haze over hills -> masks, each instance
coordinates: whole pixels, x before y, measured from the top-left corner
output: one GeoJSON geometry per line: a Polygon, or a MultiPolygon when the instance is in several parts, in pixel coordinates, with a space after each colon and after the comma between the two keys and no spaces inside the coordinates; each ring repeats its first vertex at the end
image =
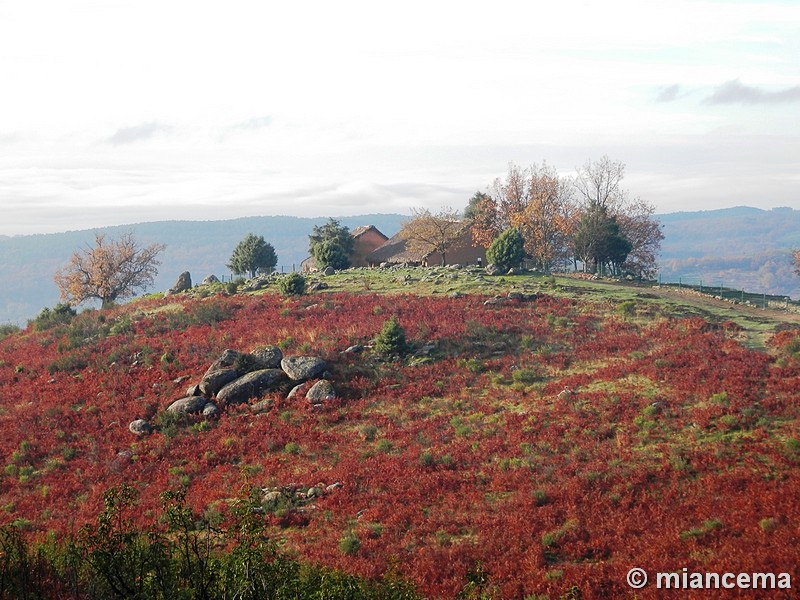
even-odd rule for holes
{"type": "MultiPolygon", "coordinates": [[[[723,286],[800,298],[800,279],[793,274],[790,262],[791,249],[800,247],[800,211],[787,208],[767,210],[745,207],[659,215],[665,234],[660,261],[662,281],[704,282],[708,286],[723,286]]],[[[327,219],[278,216],[263,216],[220,221],[164,221],[112,227],[102,230],[113,236],[131,229],[144,245],[156,242],[167,244],[153,290],[163,291],[172,285],[180,272],[189,270],[195,282],[210,274],[231,276],[226,266],[234,246],[248,233],[263,235],[276,249],[279,270],[295,269],[307,255],[308,236],[314,226],[324,223],[327,219]]],[[[0,323],[23,324],[43,308],[55,305],[59,298],[52,276],[74,250],[92,242],[96,229],[61,233],[19,236],[0,236],[0,323]]],[[[396,214],[373,214],[339,219],[351,229],[371,223],[388,236],[397,232],[407,216],[396,214]]]]}

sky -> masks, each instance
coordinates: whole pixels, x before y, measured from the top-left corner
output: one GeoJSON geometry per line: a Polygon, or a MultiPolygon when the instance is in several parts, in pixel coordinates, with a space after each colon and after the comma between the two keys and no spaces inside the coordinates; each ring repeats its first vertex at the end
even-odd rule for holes
{"type": "Polygon", "coordinates": [[[800,208],[800,2],[689,1],[685,0],[531,1],[408,0],[402,3],[340,0],[319,2],[135,0],[0,0],[0,235],[53,232],[168,219],[210,220],[255,215],[338,216],[394,212],[409,214],[412,208],[463,208],[475,191],[484,191],[514,163],[523,167],[545,161],[564,176],[603,156],[626,163],[625,189],[653,204],[659,213],[741,206],[800,208]]]}

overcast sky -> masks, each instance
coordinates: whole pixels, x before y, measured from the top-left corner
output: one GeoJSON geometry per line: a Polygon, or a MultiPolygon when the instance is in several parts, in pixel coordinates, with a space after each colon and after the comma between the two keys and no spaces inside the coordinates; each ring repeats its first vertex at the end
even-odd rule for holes
{"type": "Polygon", "coordinates": [[[0,0],[0,235],[45,232],[165,219],[214,219],[253,215],[319,216],[408,211],[414,206],[462,208],[475,190],[483,190],[513,162],[523,166],[545,160],[567,176],[586,161],[606,155],[627,165],[624,187],[656,205],[658,212],[709,209],[740,205],[800,208],[800,2],[682,1],[406,1],[401,3],[336,1],[0,0]]]}

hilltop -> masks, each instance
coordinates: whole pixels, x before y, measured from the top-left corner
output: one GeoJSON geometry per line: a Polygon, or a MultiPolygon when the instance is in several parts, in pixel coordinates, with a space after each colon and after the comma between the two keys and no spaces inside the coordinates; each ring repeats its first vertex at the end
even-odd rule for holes
{"type": "MultiPolygon", "coordinates": [[[[106,489],[128,483],[139,495],[130,521],[147,528],[157,519],[160,492],[185,488],[187,505],[199,521],[224,519],[243,487],[259,492],[263,524],[282,552],[300,560],[372,580],[401,578],[425,597],[611,597],[629,593],[625,575],[634,565],[649,571],[773,572],[798,577],[797,501],[800,448],[796,395],[800,382],[800,339],[796,314],[746,307],[667,289],[535,275],[487,277],[474,269],[353,270],[320,279],[317,291],[301,297],[280,297],[273,283],[258,292],[233,294],[225,285],[200,288],[179,296],[145,298],[107,311],[86,311],[62,323],[42,323],[0,341],[0,447],[6,459],[0,490],[1,521],[14,524],[29,536],[67,536],[96,521],[106,489]],[[264,345],[276,345],[284,355],[315,355],[325,360],[337,396],[314,402],[271,391],[258,403],[224,406],[219,417],[169,417],[167,411],[227,348],[247,353],[264,345]],[[368,347],[392,315],[405,331],[411,352],[398,360],[380,356],[368,347]],[[156,426],[153,434],[137,437],[127,427],[133,419],[144,419],[156,426]]],[[[640,597],[657,597],[651,585],[640,597]]]]}
{"type": "MultiPolygon", "coordinates": [[[[741,289],[753,292],[800,297],[800,281],[790,268],[790,249],[800,247],[800,211],[788,209],[765,210],[741,207],[730,209],[659,215],[665,235],[659,262],[663,281],[677,281],[682,277],[684,282],[741,289]]],[[[249,232],[262,235],[275,247],[278,257],[278,270],[291,271],[307,256],[309,234],[315,225],[320,225],[326,220],[291,217],[252,217],[220,221],[165,221],[105,228],[111,237],[132,229],[143,244],[162,243],[167,245],[155,286],[156,291],[168,290],[180,273],[189,270],[198,282],[208,275],[231,276],[226,266],[234,247],[249,232]]],[[[0,238],[0,279],[4,284],[0,289],[0,324],[11,322],[22,325],[45,307],[53,306],[59,301],[53,275],[75,250],[93,242],[95,230],[85,230],[54,234],[0,238]]],[[[352,229],[372,223],[388,236],[395,234],[408,216],[371,214],[341,218],[341,222],[352,229]]]]}

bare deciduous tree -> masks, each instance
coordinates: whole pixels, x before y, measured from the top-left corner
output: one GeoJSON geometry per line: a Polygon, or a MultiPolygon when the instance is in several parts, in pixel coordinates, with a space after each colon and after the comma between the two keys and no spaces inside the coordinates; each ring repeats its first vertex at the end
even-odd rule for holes
{"type": "Polygon", "coordinates": [[[605,156],[595,162],[589,161],[579,168],[574,182],[575,188],[583,201],[583,211],[602,210],[619,225],[619,234],[630,242],[631,249],[622,267],[623,270],[636,276],[648,278],[655,275],[657,268],[657,257],[663,238],[662,227],[654,217],[654,206],[637,197],[631,201],[621,185],[625,172],[625,164],[620,161],[613,161],[605,156]]]}
{"type": "Polygon", "coordinates": [[[144,289],[152,284],[160,263],[157,259],[158,254],[166,247],[162,244],[155,244],[142,248],[131,232],[123,234],[118,240],[107,240],[105,234],[99,233],[95,235],[95,245],[73,253],[68,263],[55,274],[54,280],[60,291],[61,299],[71,304],[79,304],[87,300],[96,299],[100,300],[104,308],[111,306],[116,300],[133,296],[138,289],[144,289]]]}
{"type": "Polygon", "coordinates": [[[588,161],[578,170],[574,183],[579,195],[583,198],[585,206],[591,206],[595,205],[612,213],[616,213],[619,206],[624,202],[625,194],[621,187],[621,182],[624,177],[625,164],[620,161],[611,161],[608,156],[604,156],[596,162],[588,161]]]}

